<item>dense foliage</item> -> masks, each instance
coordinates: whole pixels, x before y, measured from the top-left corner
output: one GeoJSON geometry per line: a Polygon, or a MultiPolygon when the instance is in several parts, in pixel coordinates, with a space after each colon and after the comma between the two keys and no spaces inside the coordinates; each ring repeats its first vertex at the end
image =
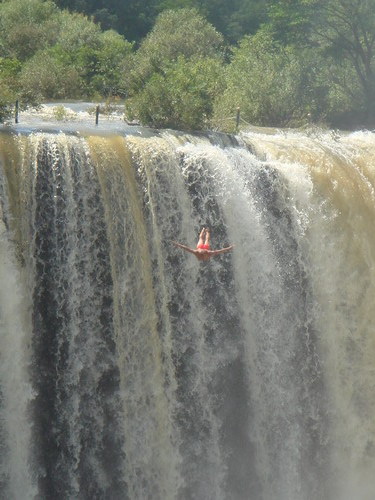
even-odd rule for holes
{"type": "Polygon", "coordinates": [[[190,129],[212,128],[235,130],[237,108],[241,108],[241,123],[269,126],[299,126],[316,123],[342,128],[375,127],[375,0],[230,0],[55,0],[0,0],[0,122],[11,114],[16,98],[22,106],[33,105],[43,100],[83,98],[99,99],[115,96],[125,99],[127,116],[150,126],[190,129]]]}
{"type": "Polygon", "coordinates": [[[123,35],[129,40],[138,42],[142,40],[152,28],[158,15],[165,10],[174,10],[184,8],[197,10],[227,38],[230,42],[234,42],[246,34],[254,33],[262,22],[266,19],[267,6],[268,0],[141,0],[56,0],[56,4],[61,8],[67,8],[72,11],[77,11],[93,16],[96,21],[101,23],[104,29],[114,29],[123,35]]]}
{"type": "Polygon", "coordinates": [[[233,52],[233,57],[230,63],[226,68],[224,91],[215,104],[215,116],[219,124],[222,116],[234,116],[237,106],[241,104],[241,117],[249,123],[273,126],[297,126],[304,122],[321,120],[325,115],[327,107],[327,100],[328,88],[321,83],[322,77],[321,73],[322,61],[314,52],[308,49],[301,51],[296,50],[292,47],[279,46],[269,33],[259,32],[251,37],[245,37],[233,52]]]}
{"type": "Polygon", "coordinates": [[[211,115],[214,99],[220,95],[220,85],[223,60],[222,53],[223,38],[195,9],[181,9],[177,11],[166,10],[158,17],[154,27],[141,44],[133,59],[133,66],[127,77],[127,85],[130,95],[128,106],[129,111],[144,123],[159,127],[200,128],[207,123],[211,115]]]}

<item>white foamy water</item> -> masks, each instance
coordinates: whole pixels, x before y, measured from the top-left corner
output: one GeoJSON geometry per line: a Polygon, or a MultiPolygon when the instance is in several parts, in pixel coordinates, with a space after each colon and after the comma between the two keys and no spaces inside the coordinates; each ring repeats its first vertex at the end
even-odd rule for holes
{"type": "Polygon", "coordinates": [[[1,347],[0,396],[1,494],[8,498],[68,498],[240,500],[370,500],[374,490],[374,443],[374,264],[375,240],[372,229],[375,212],[374,178],[375,138],[369,133],[347,134],[278,132],[242,134],[239,140],[214,134],[205,137],[169,133],[90,133],[89,128],[83,134],[5,133],[0,136],[3,223],[0,244],[0,320],[1,347]],[[235,249],[204,264],[171,244],[172,240],[194,246],[201,226],[210,226],[214,248],[235,244],[235,249]]]}

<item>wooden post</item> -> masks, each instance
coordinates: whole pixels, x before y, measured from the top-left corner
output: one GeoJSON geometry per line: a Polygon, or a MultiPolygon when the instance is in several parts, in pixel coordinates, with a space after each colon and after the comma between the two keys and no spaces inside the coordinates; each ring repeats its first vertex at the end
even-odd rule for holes
{"type": "Polygon", "coordinates": [[[237,133],[239,129],[240,115],[240,107],[237,107],[236,122],[236,131],[237,133]]]}
{"type": "Polygon", "coordinates": [[[95,124],[98,125],[99,119],[100,107],[101,106],[97,105],[96,110],[96,115],[95,124]]]}
{"type": "Polygon", "coordinates": [[[19,120],[19,102],[20,101],[16,100],[15,105],[15,123],[18,124],[19,120]]]}

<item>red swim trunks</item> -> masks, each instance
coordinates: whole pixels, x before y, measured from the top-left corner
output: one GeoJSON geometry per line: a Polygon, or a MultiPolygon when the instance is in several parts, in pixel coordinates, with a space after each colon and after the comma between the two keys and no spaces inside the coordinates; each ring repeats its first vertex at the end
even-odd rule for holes
{"type": "Polygon", "coordinates": [[[210,250],[211,248],[209,244],[199,244],[198,246],[197,244],[197,249],[201,249],[210,250]]]}

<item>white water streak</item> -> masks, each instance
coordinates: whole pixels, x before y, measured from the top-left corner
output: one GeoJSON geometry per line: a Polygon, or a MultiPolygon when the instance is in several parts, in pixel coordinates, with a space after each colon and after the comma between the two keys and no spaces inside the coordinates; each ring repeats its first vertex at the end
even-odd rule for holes
{"type": "Polygon", "coordinates": [[[31,424],[28,415],[29,404],[33,397],[28,371],[29,361],[30,329],[30,319],[28,315],[27,301],[23,290],[21,276],[16,264],[4,225],[0,225],[0,343],[1,347],[0,360],[1,406],[0,416],[3,427],[5,446],[1,455],[1,477],[7,486],[5,497],[11,500],[26,499],[34,498],[37,492],[32,476],[29,456],[31,432],[31,424]]]}
{"type": "MultiPolygon", "coordinates": [[[[60,138],[58,155],[65,165],[64,182],[67,205],[66,247],[70,252],[60,273],[68,276],[68,290],[62,290],[69,311],[67,369],[57,381],[71,390],[63,416],[69,424],[69,448],[73,462],[68,490],[78,496],[81,487],[76,469],[82,451],[79,439],[83,424],[79,419],[79,380],[83,366],[91,366],[92,383],[96,387],[95,352],[100,351],[100,331],[88,329],[84,347],[77,341],[83,331],[76,304],[84,299],[83,315],[98,324],[94,288],[77,273],[81,264],[89,275],[95,275],[93,234],[84,226],[80,248],[77,244],[78,225],[74,182],[68,158],[70,148],[82,148],[80,162],[92,161],[99,177],[109,243],[114,306],[113,315],[120,381],[124,451],[123,479],[130,500],[193,498],[204,500],[247,500],[371,500],[374,491],[375,443],[375,338],[374,333],[375,263],[375,142],[373,134],[359,133],[340,137],[330,134],[251,134],[242,138],[250,149],[212,146],[207,139],[178,137],[165,133],[160,137],[91,139],[60,138]],[[228,458],[238,450],[224,448],[226,431],[222,418],[221,394],[212,389],[232,362],[244,362],[246,382],[247,434],[254,450],[242,468],[259,482],[258,490],[243,494],[228,491],[228,458]],[[234,252],[203,265],[171,246],[170,239],[194,246],[199,230],[209,219],[214,247],[235,243],[234,252]],[[216,303],[227,306],[227,315],[236,319],[235,333],[218,319],[222,311],[215,310],[216,303]],[[220,280],[225,268],[233,278],[234,284],[220,280]]],[[[3,227],[0,237],[0,371],[4,452],[1,471],[8,499],[32,498],[38,492],[29,471],[31,427],[26,408],[33,397],[28,376],[29,344],[27,286],[19,271],[3,227]]],[[[20,194],[28,222],[33,228],[33,213],[27,213],[34,194],[32,176],[36,175],[35,152],[43,138],[42,134],[18,142],[31,163],[23,162],[20,194]]],[[[24,252],[29,277],[33,277],[35,234],[27,234],[28,224],[21,220],[21,241],[28,245],[24,252]]],[[[107,478],[92,455],[90,463],[105,490],[107,478]]],[[[97,431],[102,434],[100,405],[92,406],[97,431]]]]}

